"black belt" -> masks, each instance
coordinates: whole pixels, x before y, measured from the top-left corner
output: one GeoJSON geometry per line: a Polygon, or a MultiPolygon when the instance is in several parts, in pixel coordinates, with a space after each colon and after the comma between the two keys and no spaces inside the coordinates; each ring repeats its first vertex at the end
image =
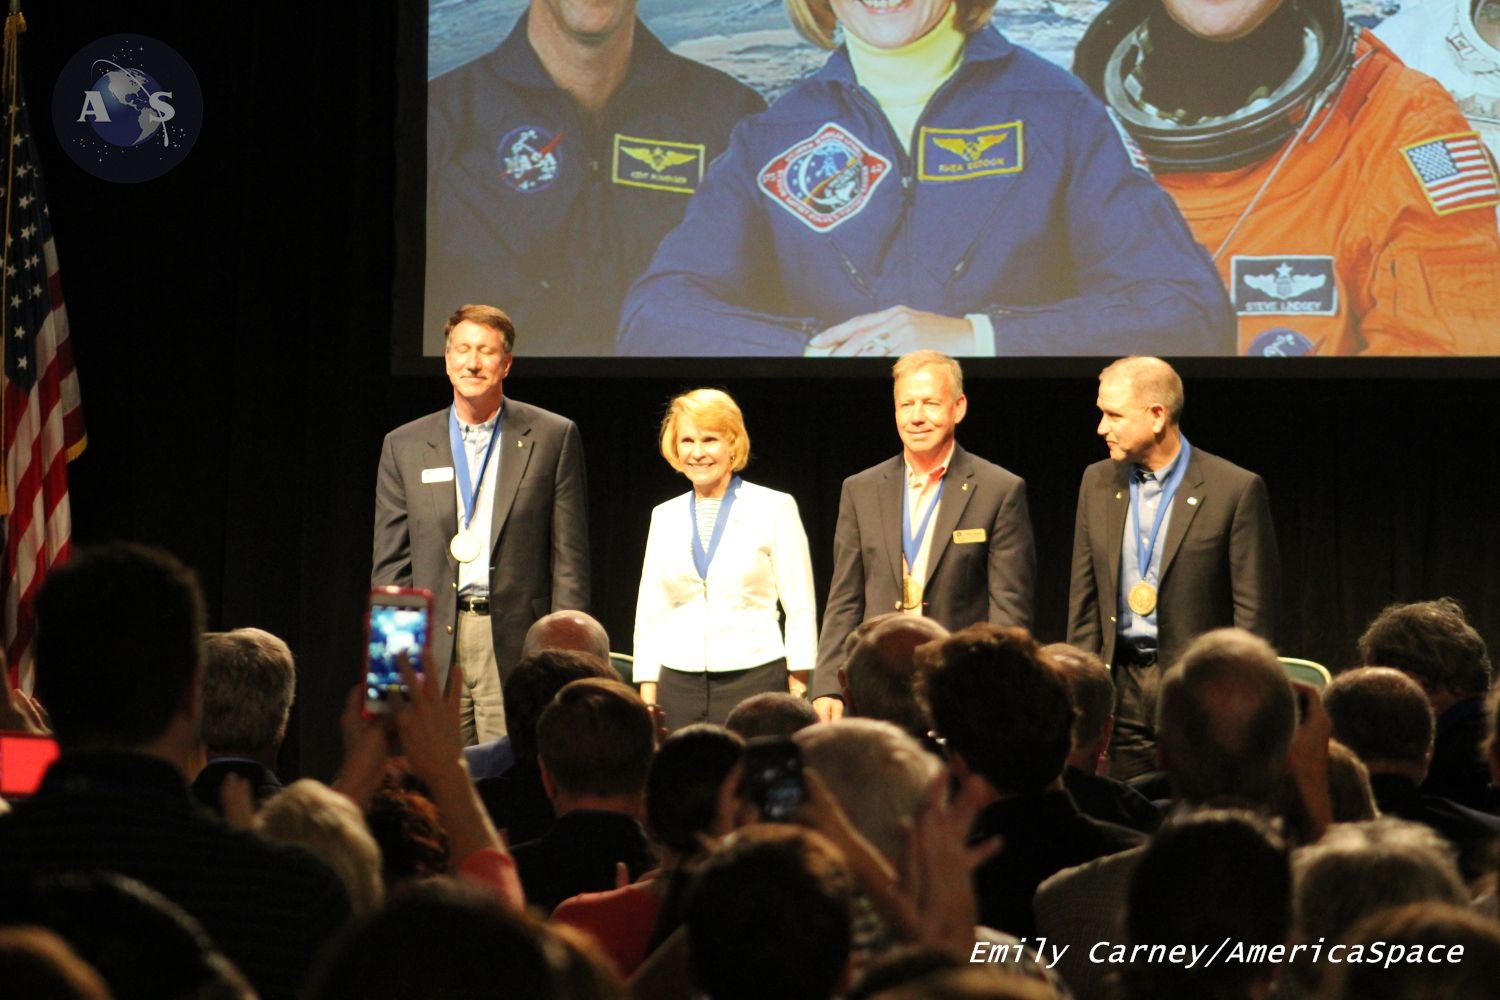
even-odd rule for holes
{"type": "Polygon", "coordinates": [[[1157,649],[1139,650],[1121,638],[1118,642],[1114,658],[1116,666],[1148,666],[1157,663],[1157,649]]]}
{"type": "Polygon", "coordinates": [[[458,608],[461,612],[480,615],[490,615],[490,600],[488,595],[477,597],[471,597],[460,595],[458,599],[458,608]]]}

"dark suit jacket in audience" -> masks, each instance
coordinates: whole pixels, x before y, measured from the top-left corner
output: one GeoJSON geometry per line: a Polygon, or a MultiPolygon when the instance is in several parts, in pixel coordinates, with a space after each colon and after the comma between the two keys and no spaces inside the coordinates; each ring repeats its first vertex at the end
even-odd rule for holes
{"type": "Polygon", "coordinates": [[[625,862],[633,880],[656,865],[644,831],[634,817],[623,813],[593,810],[575,810],[558,818],[548,832],[539,839],[516,846],[513,851],[527,903],[549,913],[563,900],[580,893],[602,891],[616,888],[616,863],[625,862]]]}
{"type": "Polygon", "coordinates": [[[1483,699],[1477,696],[1454,703],[1437,718],[1432,758],[1427,777],[1421,785],[1422,792],[1445,798],[1471,809],[1486,809],[1489,799],[1489,772],[1483,748],[1488,734],[1483,699]]]}
{"type": "Polygon", "coordinates": [[[1372,774],[1370,778],[1377,805],[1383,814],[1426,824],[1448,839],[1458,851],[1460,867],[1466,879],[1472,880],[1495,869],[1490,856],[1500,838],[1500,818],[1474,810],[1439,796],[1425,794],[1409,779],[1395,774],[1372,774]]]}
{"type": "Polygon", "coordinates": [[[554,823],[553,808],[545,790],[538,764],[534,760],[516,764],[499,777],[478,779],[476,783],[481,799],[497,829],[503,832],[508,843],[513,845],[535,840],[547,832],[554,823]]]}
{"type": "Polygon", "coordinates": [[[192,795],[200,803],[221,815],[220,790],[227,775],[236,774],[250,782],[255,803],[259,806],[280,791],[283,786],[276,774],[259,762],[247,758],[234,757],[211,759],[190,785],[192,795]]]}
{"type": "Polygon", "coordinates": [[[1130,785],[1104,775],[1090,774],[1070,766],[1064,770],[1064,785],[1081,812],[1094,819],[1127,827],[1149,834],[1154,832],[1160,823],[1161,813],[1145,795],[1130,785]]]}
{"type": "Polygon", "coordinates": [[[135,753],[69,752],[50,768],[37,795],[0,819],[0,893],[42,874],[106,869],[136,879],[161,893],[200,921],[207,932],[255,986],[263,1000],[295,997],[317,951],[349,918],[349,897],[332,871],[299,849],[270,843],[250,833],[231,829],[192,801],[180,773],[165,761],[135,753]]]}
{"type": "Polygon", "coordinates": [[[1147,839],[1140,832],[1110,823],[1101,822],[1082,815],[1066,791],[1056,790],[1004,799],[985,807],[976,821],[976,840],[998,835],[1004,839],[1001,853],[974,872],[974,882],[980,910],[980,923],[1019,937],[1035,936],[1036,928],[1031,899],[1039,883],[1058,870],[1134,847],[1147,839]]]}

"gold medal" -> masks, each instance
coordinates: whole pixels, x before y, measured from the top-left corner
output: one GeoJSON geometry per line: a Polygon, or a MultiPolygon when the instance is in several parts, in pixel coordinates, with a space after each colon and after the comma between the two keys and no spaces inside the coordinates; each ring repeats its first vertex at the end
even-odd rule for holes
{"type": "Polygon", "coordinates": [[[1150,615],[1155,609],[1157,605],[1158,594],[1156,588],[1146,581],[1140,581],[1132,586],[1128,594],[1128,606],[1136,615],[1145,616],[1150,615]]]}
{"type": "Polygon", "coordinates": [[[909,611],[921,609],[923,596],[923,583],[910,574],[904,574],[902,582],[902,602],[897,605],[897,609],[903,611],[909,611]]]}
{"type": "Polygon", "coordinates": [[[478,537],[474,532],[464,529],[455,534],[450,542],[450,554],[461,563],[468,563],[474,561],[480,554],[482,547],[478,537]]]}

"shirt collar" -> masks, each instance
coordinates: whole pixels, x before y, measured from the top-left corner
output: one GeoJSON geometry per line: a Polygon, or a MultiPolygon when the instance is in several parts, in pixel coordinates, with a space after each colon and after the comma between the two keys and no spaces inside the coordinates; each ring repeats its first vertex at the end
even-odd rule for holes
{"type": "Polygon", "coordinates": [[[1179,448],[1178,454],[1165,466],[1158,470],[1153,471],[1139,464],[1133,466],[1133,473],[1137,482],[1146,482],[1148,476],[1159,483],[1164,483],[1169,479],[1177,465],[1183,458],[1183,449],[1179,448]]]}
{"type": "Polygon", "coordinates": [[[476,431],[483,431],[492,432],[505,408],[505,401],[503,398],[501,406],[492,417],[480,424],[471,424],[457,416],[456,408],[452,411],[461,431],[465,433],[476,431]]]}
{"type": "Polygon", "coordinates": [[[951,465],[956,448],[956,441],[951,443],[949,449],[941,462],[929,472],[921,473],[914,470],[910,464],[903,459],[908,484],[909,488],[920,491],[926,489],[930,484],[939,480],[945,475],[951,465]]]}

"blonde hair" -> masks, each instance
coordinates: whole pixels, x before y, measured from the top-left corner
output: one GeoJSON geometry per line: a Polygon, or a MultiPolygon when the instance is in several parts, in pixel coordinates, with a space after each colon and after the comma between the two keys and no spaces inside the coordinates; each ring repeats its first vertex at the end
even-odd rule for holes
{"type": "Polygon", "coordinates": [[[369,831],[362,813],[350,799],[315,780],[302,778],[267,800],[256,817],[256,830],[269,839],[303,848],[332,869],[347,890],[355,918],[370,915],[380,907],[384,893],[380,848],[369,831]]]}
{"type": "Polygon", "coordinates": [[[748,464],[750,441],[739,406],[725,391],[711,388],[701,388],[680,394],[671,401],[661,424],[660,441],[660,453],[673,469],[681,473],[684,467],[677,454],[678,422],[685,415],[702,430],[718,432],[726,437],[729,444],[733,470],[738,472],[748,464]]]}
{"type": "MultiPolygon", "coordinates": [[[[793,27],[808,41],[819,47],[830,50],[836,47],[834,39],[837,22],[829,0],[783,0],[786,10],[793,27]]],[[[989,23],[997,0],[953,0],[956,7],[955,26],[966,36],[976,33],[989,23]]]]}
{"type": "Polygon", "coordinates": [[[954,401],[963,395],[963,373],[959,362],[946,354],[935,350],[925,349],[911,352],[900,357],[892,367],[893,383],[902,377],[928,367],[937,367],[947,374],[954,401]]]}

